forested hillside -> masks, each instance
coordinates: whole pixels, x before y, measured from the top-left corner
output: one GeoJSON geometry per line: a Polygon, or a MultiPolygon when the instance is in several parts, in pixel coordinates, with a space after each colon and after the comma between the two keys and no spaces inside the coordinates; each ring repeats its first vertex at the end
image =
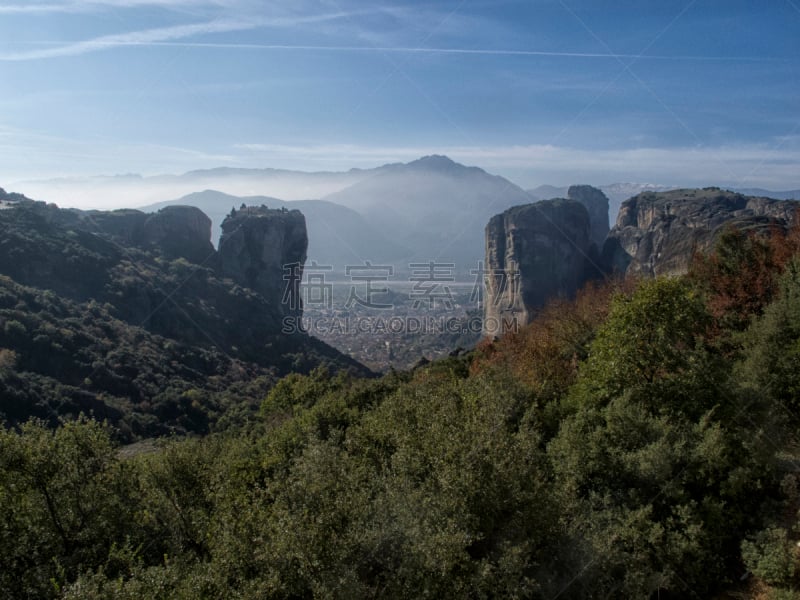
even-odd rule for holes
{"type": "MultiPolygon", "coordinates": [[[[0,419],[14,425],[34,416],[56,426],[59,417],[76,418],[81,412],[113,423],[116,436],[123,440],[174,433],[205,433],[251,417],[264,394],[284,373],[307,372],[320,365],[368,374],[365,368],[320,341],[300,332],[290,336],[281,334],[283,280],[281,271],[267,273],[275,289],[254,289],[234,280],[220,263],[219,254],[210,244],[210,221],[197,209],[176,206],[151,216],[134,210],[108,212],[65,210],[11,194],[15,203],[0,212],[0,419]]],[[[253,238],[274,233],[293,213],[255,209],[230,222],[239,233],[238,222],[245,220],[253,238]],[[266,231],[259,232],[259,218],[268,222],[266,231]]],[[[225,259],[236,268],[237,260],[248,261],[248,272],[259,276],[264,266],[249,257],[246,250],[225,259]]],[[[276,244],[293,242],[276,236],[276,244]]],[[[294,220],[301,224],[302,216],[295,212],[294,220]]]]}
{"type": "Polygon", "coordinates": [[[584,290],[575,301],[552,303],[531,325],[496,342],[484,342],[475,352],[371,380],[319,370],[282,379],[263,400],[258,419],[237,430],[196,439],[163,443],[149,453],[118,452],[109,426],[87,420],[65,424],[54,431],[34,422],[0,434],[0,592],[4,597],[99,598],[426,598],[708,598],[724,591],[789,599],[798,587],[797,510],[799,504],[796,433],[800,408],[800,248],[796,232],[765,237],[729,230],[710,256],[697,258],[688,277],[614,281],[584,290]]]}

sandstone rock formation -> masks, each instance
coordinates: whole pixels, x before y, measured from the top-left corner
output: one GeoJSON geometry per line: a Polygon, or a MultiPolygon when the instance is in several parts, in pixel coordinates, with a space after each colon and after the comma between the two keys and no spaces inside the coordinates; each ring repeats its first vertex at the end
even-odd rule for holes
{"type": "Polygon", "coordinates": [[[596,246],[598,252],[602,250],[603,245],[610,229],[609,224],[609,199],[602,191],[594,187],[587,185],[574,185],[569,187],[567,194],[568,198],[580,202],[587,210],[589,214],[591,237],[592,241],[596,246]]]}
{"type": "Polygon", "coordinates": [[[486,228],[486,295],[484,309],[484,334],[499,335],[530,321],[534,312],[552,298],[562,296],[572,296],[585,283],[593,261],[590,216],[586,208],[577,200],[555,199],[515,207],[493,217],[486,228]]]}
{"type": "Polygon", "coordinates": [[[694,253],[708,251],[723,228],[729,225],[744,229],[765,228],[776,226],[784,227],[791,223],[797,206],[796,202],[746,196],[717,188],[687,189],[656,193],[646,192],[629,199],[622,204],[616,225],[610,232],[603,248],[603,262],[609,271],[649,277],[661,275],[677,275],[687,272],[694,253]]]}
{"type": "Polygon", "coordinates": [[[215,251],[211,241],[211,221],[199,208],[175,205],[166,207],[153,214],[131,209],[123,209],[111,211],[65,211],[51,208],[47,212],[50,221],[63,225],[72,225],[113,239],[125,246],[133,246],[146,250],[154,250],[170,259],[183,258],[193,263],[204,264],[211,260],[215,251]]]}
{"type": "Polygon", "coordinates": [[[152,331],[168,337],[186,338],[189,334],[205,338],[214,330],[213,340],[228,338],[221,323],[209,321],[203,314],[208,306],[189,297],[193,294],[201,298],[216,310],[237,312],[234,307],[247,305],[252,314],[225,314],[230,327],[242,320],[254,336],[279,332],[283,316],[303,316],[298,290],[308,242],[303,215],[298,211],[245,208],[228,217],[223,224],[225,235],[219,252],[211,244],[211,220],[196,207],[171,206],[151,215],[137,210],[83,211],[28,200],[17,203],[5,216],[6,227],[0,224],[0,271],[21,284],[44,288],[78,301],[96,300],[116,305],[120,318],[138,325],[145,322],[152,331]],[[186,295],[186,303],[177,307],[174,294],[186,295]],[[246,290],[230,295],[231,281],[246,290]],[[170,265],[173,259],[184,259],[192,265],[170,265]],[[168,273],[185,270],[176,283],[168,273]],[[187,328],[180,315],[187,316],[191,326],[187,328]]]}
{"type": "Polygon", "coordinates": [[[276,378],[291,372],[306,373],[322,364],[334,372],[345,369],[368,376],[369,370],[298,328],[286,331],[282,300],[286,283],[279,265],[304,260],[306,236],[302,214],[254,209],[241,211],[227,222],[228,241],[220,254],[209,247],[209,221],[197,209],[178,208],[151,215],[137,211],[86,212],[20,199],[0,211],[0,346],[16,358],[0,381],[0,417],[11,426],[35,416],[56,425],[59,415],[70,419],[82,413],[109,420],[125,439],[189,432],[207,433],[218,418],[228,422],[228,414],[244,415],[255,408],[276,378]],[[221,276],[220,256],[224,257],[229,276],[221,276]],[[272,285],[259,269],[264,269],[277,279],[272,285]],[[20,376],[10,374],[18,364],[20,376]]]}
{"type": "Polygon", "coordinates": [[[208,261],[214,255],[214,249],[211,243],[211,220],[200,209],[189,206],[169,206],[147,217],[143,225],[143,243],[157,246],[169,258],[184,258],[194,263],[201,264],[208,261]]]}
{"type": "Polygon", "coordinates": [[[308,240],[304,215],[299,210],[275,210],[264,207],[244,207],[238,211],[233,211],[223,223],[218,253],[219,267],[221,275],[257,292],[284,316],[298,317],[302,315],[302,305],[299,288],[308,245],[308,240]]]}
{"type": "Polygon", "coordinates": [[[557,199],[515,207],[491,219],[486,229],[486,300],[484,308],[484,334],[497,335],[529,322],[537,310],[552,298],[571,296],[590,279],[612,272],[648,277],[683,274],[687,271],[695,253],[709,251],[725,227],[765,231],[774,227],[787,228],[793,221],[799,203],[760,197],[750,197],[717,188],[675,190],[662,192],[645,192],[623,202],[615,227],[609,232],[607,226],[608,199],[601,192],[589,186],[572,186],[568,193],[571,199],[557,199]],[[598,244],[607,231],[604,243],[598,244]],[[603,248],[599,257],[596,248],[603,248]]]}

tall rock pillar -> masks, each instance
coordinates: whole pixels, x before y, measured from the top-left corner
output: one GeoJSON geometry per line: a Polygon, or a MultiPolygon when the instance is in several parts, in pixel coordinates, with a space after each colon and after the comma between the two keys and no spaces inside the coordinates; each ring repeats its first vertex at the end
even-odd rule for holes
{"type": "Polygon", "coordinates": [[[264,207],[245,207],[230,214],[222,224],[222,232],[218,252],[220,273],[237,283],[258,293],[284,317],[302,317],[302,302],[300,294],[300,284],[308,246],[305,218],[299,210],[271,209],[264,207]]]}
{"type": "Polygon", "coordinates": [[[489,335],[500,335],[529,322],[537,310],[553,297],[572,297],[587,279],[587,263],[591,261],[592,247],[589,213],[579,201],[564,199],[554,199],[512,208],[492,218],[486,228],[486,294],[484,310],[484,334],[489,335]]]}

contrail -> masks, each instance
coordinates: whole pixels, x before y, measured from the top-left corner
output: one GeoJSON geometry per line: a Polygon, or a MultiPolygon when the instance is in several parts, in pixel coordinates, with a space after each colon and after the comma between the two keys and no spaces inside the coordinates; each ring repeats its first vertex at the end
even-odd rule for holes
{"type": "MultiPolygon", "coordinates": [[[[254,50],[319,51],[327,52],[384,53],[497,56],[518,56],[593,59],[627,59],[673,61],[775,62],[789,60],[788,58],[774,57],[707,55],[645,55],[603,52],[576,52],[500,49],[487,49],[432,47],[380,47],[325,45],[306,45],[243,43],[169,41],[124,39],[123,36],[111,36],[98,39],[57,48],[26,53],[0,55],[0,61],[12,61],[31,60],[84,53],[121,47],[167,47],[254,50]]],[[[58,45],[62,42],[50,41],[26,42],[26,45],[58,45]]],[[[253,28],[243,23],[241,27],[230,27],[231,30],[253,28]]]]}
{"type": "Polygon", "coordinates": [[[708,55],[651,55],[604,53],[545,51],[505,49],[482,49],[435,47],[390,47],[276,44],[210,42],[178,42],[130,42],[123,45],[176,46],[181,47],[232,49],[276,50],[351,52],[371,52],[437,54],[475,55],[563,57],[570,58],[607,58],[702,61],[739,61],[770,62],[788,60],[788,58],[773,57],[708,55]]]}

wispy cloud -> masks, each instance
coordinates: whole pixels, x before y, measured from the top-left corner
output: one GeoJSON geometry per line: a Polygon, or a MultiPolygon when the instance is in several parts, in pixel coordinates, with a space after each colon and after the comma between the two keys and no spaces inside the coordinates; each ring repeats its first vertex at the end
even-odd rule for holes
{"type": "Polygon", "coordinates": [[[150,46],[164,44],[177,40],[210,34],[250,30],[267,27],[289,28],[303,25],[337,20],[347,17],[351,13],[335,12],[317,15],[290,17],[232,19],[220,19],[203,22],[100,36],[87,40],[61,45],[56,42],[54,46],[40,49],[14,53],[0,54],[0,61],[26,61],[78,55],[121,47],[132,46],[150,46]]]}
{"type": "Polygon", "coordinates": [[[11,61],[39,60],[49,58],[79,55],[121,46],[132,45],[142,45],[206,34],[246,30],[256,27],[252,22],[237,20],[217,20],[208,22],[144,30],[120,34],[106,35],[87,40],[69,44],[23,52],[0,55],[0,60],[11,61]]]}
{"type": "Polygon", "coordinates": [[[75,7],[71,5],[61,4],[38,4],[33,3],[29,4],[7,5],[0,5],[0,14],[23,14],[63,12],[71,12],[75,10],[75,7]]]}
{"type": "Polygon", "coordinates": [[[241,0],[72,0],[59,2],[40,2],[32,1],[24,3],[0,5],[0,14],[36,14],[89,12],[104,8],[118,8],[159,7],[169,9],[197,7],[231,7],[241,2],[241,0]]]}

